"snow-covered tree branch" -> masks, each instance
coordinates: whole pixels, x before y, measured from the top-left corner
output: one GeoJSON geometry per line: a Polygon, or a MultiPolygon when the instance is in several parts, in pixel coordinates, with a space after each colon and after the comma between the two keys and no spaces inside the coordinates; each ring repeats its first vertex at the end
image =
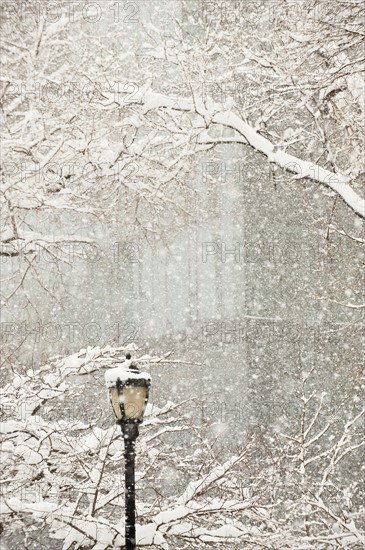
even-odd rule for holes
{"type": "MultiPolygon", "coordinates": [[[[266,138],[261,135],[252,127],[233,112],[220,109],[216,104],[207,106],[200,100],[188,99],[181,97],[171,97],[156,93],[151,90],[147,90],[135,95],[134,101],[144,106],[143,114],[154,109],[161,109],[174,110],[182,112],[189,112],[199,115],[201,132],[196,139],[196,151],[210,149],[204,145],[214,145],[214,143],[222,143],[222,139],[214,139],[209,136],[209,129],[215,124],[235,130],[238,135],[238,140],[230,139],[228,143],[243,143],[250,146],[267,157],[269,161],[294,174],[299,178],[309,178],[327,186],[341,197],[352,210],[361,217],[365,217],[365,200],[353,190],[350,184],[351,178],[344,175],[334,173],[318,165],[298,158],[277,147],[266,138]]],[[[122,105],[124,100],[116,100],[114,95],[108,98],[122,105]]],[[[110,101],[106,104],[110,106],[110,101]]],[[[199,124],[194,128],[199,128],[199,124]]]]}

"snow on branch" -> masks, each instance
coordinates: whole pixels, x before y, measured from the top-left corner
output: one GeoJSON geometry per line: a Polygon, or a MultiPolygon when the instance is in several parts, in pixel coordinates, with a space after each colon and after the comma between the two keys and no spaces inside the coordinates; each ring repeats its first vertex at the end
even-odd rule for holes
{"type": "MultiPolygon", "coordinates": [[[[279,166],[296,175],[298,179],[307,178],[327,186],[344,200],[347,205],[357,214],[361,217],[365,218],[365,200],[356,193],[350,184],[351,180],[348,176],[332,172],[314,163],[306,161],[277,148],[271,141],[261,135],[252,127],[233,112],[220,110],[218,105],[210,101],[207,107],[201,99],[193,99],[169,96],[155,92],[146,85],[135,94],[133,102],[143,105],[143,115],[151,110],[166,109],[196,113],[201,116],[207,129],[213,124],[218,124],[236,130],[239,136],[235,142],[242,143],[242,137],[247,144],[267,157],[270,162],[279,166]]],[[[200,137],[198,143],[202,145],[212,143],[212,138],[203,132],[200,137]]],[[[108,101],[105,105],[110,105],[110,101],[119,102],[115,94],[104,94],[108,101]]],[[[123,105],[122,97],[119,105],[123,105]]]]}

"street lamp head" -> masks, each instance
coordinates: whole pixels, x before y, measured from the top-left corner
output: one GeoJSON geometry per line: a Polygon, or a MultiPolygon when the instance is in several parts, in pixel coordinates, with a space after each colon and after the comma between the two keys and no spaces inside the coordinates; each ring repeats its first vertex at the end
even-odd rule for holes
{"type": "Polygon", "coordinates": [[[130,354],[127,360],[117,367],[107,370],[105,374],[105,381],[110,393],[110,400],[114,413],[119,424],[138,424],[142,422],[146,406],[148,401],[151,378],[149,374],[145,372],[140,372],[136,366],[132,364],[130,354]]]}

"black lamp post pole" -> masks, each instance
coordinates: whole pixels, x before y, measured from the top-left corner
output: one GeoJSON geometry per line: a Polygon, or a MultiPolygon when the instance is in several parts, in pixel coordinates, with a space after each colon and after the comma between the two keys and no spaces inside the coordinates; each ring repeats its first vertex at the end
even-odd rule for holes
{"type": "Polygon", "coordinates": [[[135,508],[135,447],[136,439],[138,436],[138,423],[133,423],[123,422],[121,425],[124,438],[125,477],[125,550],[136,550],[135,508]]]}

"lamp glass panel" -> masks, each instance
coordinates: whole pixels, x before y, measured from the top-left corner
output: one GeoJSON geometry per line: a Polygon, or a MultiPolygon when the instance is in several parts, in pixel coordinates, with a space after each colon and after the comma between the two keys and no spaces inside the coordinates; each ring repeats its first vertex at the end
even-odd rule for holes
{"type": "Polygon", "coordinates": [[[124,406],[125,415],[126,419],[134,419],[132,420],[142,419],[146,400],[147,392],[147,388],[144,386],[124,386],[122,395],[120,398],[124,406]]]}
{"type": "Polygon", "coordinates": [[[122,419],[122,415],[120,406],[118,389],[116,387],[112,387],[110,390],[110,398],[114,413],[117,419],[120,420],[122,419]]]}

